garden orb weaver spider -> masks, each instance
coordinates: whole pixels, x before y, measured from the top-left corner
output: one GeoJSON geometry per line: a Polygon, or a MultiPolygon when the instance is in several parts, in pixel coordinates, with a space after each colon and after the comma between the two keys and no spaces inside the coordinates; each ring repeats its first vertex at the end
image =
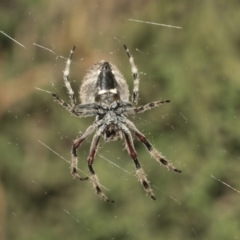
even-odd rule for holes
{"type": "Polygon", "coordinates": [[[155,159],[169,169],[179,173],[181,172],[165,159],[163,155],[155,149],[152,145],[146,138],[126,116],[128,114],[134,114],[141,113],[169,102],[169,100],[152,102],[138,108],[137,104],[139,93],[139,76],[137,68],[131,55],[125,44],[124,47],[130,63],[134,84],[131,102],[129,99],[129,92],[127,82],[116,66],[103,60],[96,63],[88,70],[82,82],[79,93],[81,104],[77,104],[76,98],[69,81],[69,73],[71,61],[75,46],[73,47],[67,60],[65,69],[63,73],[63,78],[66,89],[70,99],[70,103],[67,103],[54,93],[52,95],[55,101],[76,117],[80,117],[97,116],[92,125],[90,125],[84,133],[73,142],[71,154],[72,155],[71,164],[71,172],[74,178],[85,180],[89,178],[80,177],[77,171],[77,154],[76,150],[89,135],[95,132],[91,144],[89,155],[87,159],[88,164],[88,168],[91,174],[90,178],[97,193],[103,201],[113,202],[102,192],[98,178],[93,168],[93,164],[100,138],[103,137],[105,141],[114,141],[120,139],[125,138],[126,147],[135,165],[137,176],[147,194],[154,200],[156,200],[153,191],[147,178],[138,160],[131,133],[132,131],[136,136],[145,146],[151,155],[155,159]]]}

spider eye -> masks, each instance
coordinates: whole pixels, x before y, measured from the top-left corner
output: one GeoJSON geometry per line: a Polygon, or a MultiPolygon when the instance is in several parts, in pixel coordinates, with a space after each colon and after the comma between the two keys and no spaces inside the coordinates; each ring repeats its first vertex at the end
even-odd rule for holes
{"type": "Polygon", "coordinates": [[[107,138],[111,138],[110,137],[115,135],[116,133],[116,131],[112,129],[110,131],[109,129],[106,133],[107,138]]]}
{"type": "Polygon", "coordinates": [[[106,129],[104,137],[106,141],[114,141],[122,138],[122,136],[121,132],[117,126],[113,124],[111,125],[106,129]]]}
{"type": "Polygon", "coordinates": [[[111,125],[107,128],[106,133],[107,138],[111,138],[109,137],[116,135],[116,132],[119,130],[116,125],[111,125]]]}

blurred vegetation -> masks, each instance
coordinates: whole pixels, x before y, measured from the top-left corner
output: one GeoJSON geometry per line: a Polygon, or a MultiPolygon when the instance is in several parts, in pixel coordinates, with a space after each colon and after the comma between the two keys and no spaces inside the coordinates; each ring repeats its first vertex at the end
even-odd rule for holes
{"type": "MultiPolygon", "coordinates": [[[[240,233],[240,193],[223,184],[220,180],[240,191],[240,130],[239,126],[240,110],[240,2],[235,0],[172,1],[167,0],[157,1],[150,0],[122,1],[55,1],[10,1],[0,2],[0,30],[8,34],[26,47],[24,48],[0,33],[0,122],[0,239],[32,240],[73,239],[139,239],[240,239],[240,233]],[[124,148],[123,142],[102,143],[95,162],[95,169],[103,185],[109,189],[108,196],[116,201],[112,206],[99,200],[90,183],[73,180],[70,174],[69,166],[62,158],[69,161],[72,141],[92,123],[93,118],[77,119],[54,103],[50,95],[36,90],[36,87],[59,93],[64,99],[68,99],[62,81],[62,72],[65,66],[65,61],[61,56],[67,57],[73,45],[77,45],[71,68],[72,86],[76,92],[87,69],[95,62],[102,59],[114,62],[123,73],[132,89],[132,79],[128,61],[122,45],[127,44],[141,73],[140,94],[140,105],[159,99],[171,99],[171,103],[132,118],[139,128],[159,150],[179,168],[183,170],[182,174],[175,174],[166,170],[150,157],[144,146],[135,141],[139,158],[153,187],[158,201],[151,201],[145,194],[135,175],[134,165],[124,148]],[[181,26],[183,29],[169,28],[129,21],[131,19],[181,26]],[[38,44],[52,50],[55,54],[33,44],[38,44]],[[125,169],[128,173],[108,162],[104,158],[125,169]]],[[[89,137],[78,151],[80,169],[87,173],[86,160],[91,140],[89,137]]]]}

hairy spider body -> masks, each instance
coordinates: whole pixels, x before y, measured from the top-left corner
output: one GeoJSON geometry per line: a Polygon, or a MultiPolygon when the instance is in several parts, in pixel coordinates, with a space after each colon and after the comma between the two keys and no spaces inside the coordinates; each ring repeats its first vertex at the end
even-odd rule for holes
{"type": "Polygon", "coordinates": [[[116,101],[120,100],[125,101],[129,101],[129,93],[128,86],[124,78],[116,66],[103,60],[98,62],[91,67],[87,72],[82,82],[79,93],[81,102],[82,104],[87,103],[91,103],[95,102],[107,104],[108,105],[116,101]]]}
{"type": "Polygon", "coordinates": [[[87,160],[92,182],[95,189],[100,198],[108,202],[113,202],[102,192],[98,178],[92,166],[94,161],[100,138],[103,137],[105,141],[114,141],[120,139],[125,138],[126,147],[135,165],[138,178],[148,195],[154,200],[156,199],[149,182],[138,160],[131,133],[131,130],[140,141],[144,144],[151,155],[159,162],[171,170],[177,172],[181,172],[165,159],[160,152],[158,152],[146,138],[126,116],[128,114],[132,114],[141,113],[168,102],[170,100],[152,102],[143,106],[137,107],[139,84],[139,78],[138,71],[128,48],[124,45],[130,63],[134,81],[134,86],[132,96],[132,101],[129,101],[129,90],[126,81],[116,66],[103,60],[98,62],[89,69],[83,79],[79,92],[81,104],[77,104],[75,96],[69,81],[69,72],[71,60],[75,47],[71,51],[66,66],[63,77],[64,81],[70,100],[70,104],[61,99],[54,92],[52,95],[57,102],[72,114],[77,117],[81,117],[96,116],[94,123],[88,127],[86,131],[78,138],[74,142],[72,148],[72,153],[71,172],[74,177],[83,180],[89,179],[78,176],[77,163],[78,162],[76,150],[89,135],[95,132],[92,141],[88,158],[87,160]]]}

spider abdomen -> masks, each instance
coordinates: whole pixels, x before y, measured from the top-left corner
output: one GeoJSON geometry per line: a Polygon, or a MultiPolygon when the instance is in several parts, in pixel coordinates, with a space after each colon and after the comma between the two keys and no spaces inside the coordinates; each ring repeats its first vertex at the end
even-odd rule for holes
{"type": "Polygon", "coordinates": [[[121,73],[116,66],[110,63],[103,60],[98,62],[91,67],[87,72],[83,79],[82,84],[79,91],[80,99],[82,103],[103,102],[109,105],[114,101],[120,100],[125,101],[129,101],[129,90],[126,81],[121,73]]]}

